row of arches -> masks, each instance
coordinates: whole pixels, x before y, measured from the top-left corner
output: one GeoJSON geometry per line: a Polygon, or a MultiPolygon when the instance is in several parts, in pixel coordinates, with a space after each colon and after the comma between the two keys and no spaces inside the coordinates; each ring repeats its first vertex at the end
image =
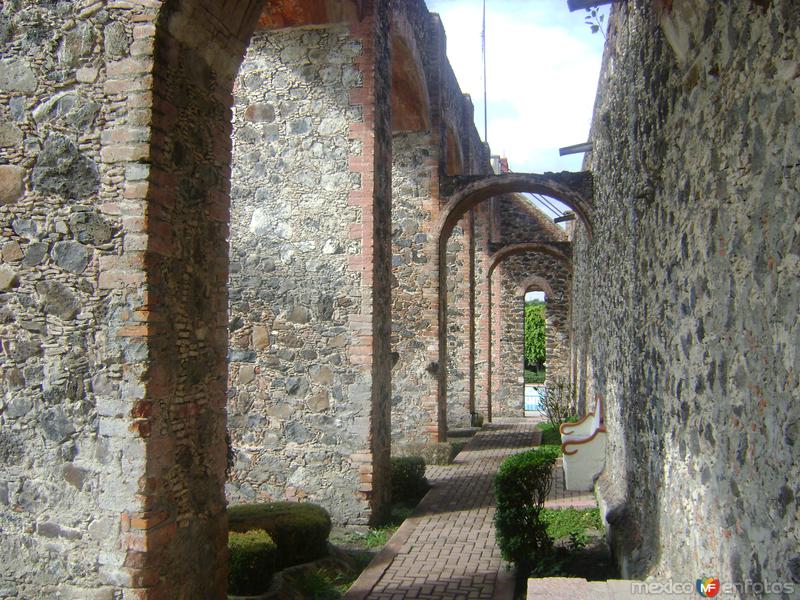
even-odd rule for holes
{"type": "MultiPolygon", "coordinates": [[[[76,595],[98,588],[131,589],[144,598],[221,598],[225,596],[226,501],[257,499],[274,489],[302,491],[308,478],[329,477],[330,502],[352,519],[378,517],[385,508],[394,383],[413,373],[421,418],[411,428],[434,439],[447,431],[447,243],[459,222],[486,199],[516,191],[544,193],[563,201],[590,225],[591,206],[586,175],[489,175],[488,151],[474,132],[471,104],[461,95],[445,62],[442,29],[419,2],[400,9],[382,1],[156,0],[108,5],[105,10],[26,3],[20,14],[54,22],[69,12],[96,40],[76,62],[63,66],[75,93],[93,101],[101,118],[87,137],[68,118],[42,125],[23,115],[25,134],[42,141],[55,134],[73,139],[77,165],[89,160],[98,170],[97,186],[78,198],[64,186],[23,184],[24,201],[3,204],[8,222],[34,222],[3,231],[25,250],[42,240],[17,233],[46,227],[52,236],[68,236],[79,227],[53,224],[54,206],[65,223],[96,216],[114,233],[90,251],[85,272],[68,262],[54,300],[37,281],[56,272],[51,262],[17,264],[19,305],[33,310],[38,298],[53,326],[29,332],[13,325],[3,335],[32,337],[41,346],[17,366],[32,379],[7,393],[15,403],[23,393],[35,395],[36,407],[16,418],[47,423],[45,438],[36,437],[35,427],[16,427],[9,435],[38,458],[24,469],[3,465],[13,504],[26,507],[14,519],[12,550],[28,565],[42,564],[51,536],[37,534],[37,524],[62,519],[65,565],[54,564],[56,582],[70,581],[76,595]],[[419,326],[396,340],[391,306],[401,297],[392,281],[393,259],[406,253],[420,284],[407,289],[419,326]],[[422,212],[407,248],[393,232],[398,196],[413,198],[422,212]],[[36,373],[72,372],[63,407],[36,373]],[[234,469],[265,488],[233,486],[226,476],[228,428],[233,433],[234,469]],[[87,356],[77,376],[58,350],[78,343],[87,356]],[[284,287],[302,271],[315,285],[284,287]],[[321,444],[313,454],[304,450],[307,437],[321,444]],[[294,455],[250,448],[289,447],[294,455]],[[404,181],[413,192],[392,193],[404,181]],[[53,310],[57,303],[74,305],[74,310],[53,310]],[[408,362],[402,343],[418,358],[408,362]]],[[[61,81],[49,81],[44,59],[28,67],[38,83],[16,90],[32,108],[60,94],[61,81]]],[[[566,245],[538,243],[502,250],[484,266],[490,276],[512,252],[544,252],[567,261],[566,245]]],[[[3,154],[22,170],[45,160],[30,142],[20,154],[3,154]]],[[[22,594],[37,596],[45,584],[20,566],[18,581],[22,594]]],[[[8,60],[26,61],[19,27],[8,60]]],[[[56,174],[65,179],[81,175],[80,169],[56,174]]],[[[63,56],[54,49],[46,58],[58,63],[63,56]]]]}

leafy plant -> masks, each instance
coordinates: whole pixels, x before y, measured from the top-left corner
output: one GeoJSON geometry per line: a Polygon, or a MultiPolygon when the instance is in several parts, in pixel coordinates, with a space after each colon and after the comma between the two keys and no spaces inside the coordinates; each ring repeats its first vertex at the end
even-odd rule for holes
{"type": "Polygon", "coordinates": [[[262,530],[257,529],[245,532],[230,532],[228,539],[229,567],[229,593],[240,595],[258,594],[266,590],[275,571],[277,547],[268,533],[262,530]]]}
{"type": "Polygon", "coordinates": [[[312,503],[286,502],[234,505],[228,507],[229,527],[231,531],[243,532],[253,529],[260,529],[268,532],[278,547],[278,566],[282,568],[311,561],[327,554],[327,539],[331,529],[330,517],[325,509],[312,503]]]}
{"type": "Polygon", "coordinates": [[[572,532],[568,535],[570,540],[569,545],[570,550],[575,551],[583,550],[586,546],[586,539],[585,535],[581,533],[572,532]]]}
{"type": "Polygon", "coordinates": [[[354,579],[332,569],[321,568],[317,570],[306,573],[301,577],[296,578],[296,582],[297,587],[302,593],[304,597],[316,600],[337,600],[342,596],[354,579]]]}
{"type": "Polygon", "coordinates": [[[546,523],[549,535],[554,539],[573,538],[585,540],[585,532],[589,529],[602,529],[602,522],[598,508],[586,509],[566,508],[562,509],[542,509],[541,520],[546,523]]]}
{"type": "Polygon", "coordinates": [[[542,399],[542,407],[548,420],[554,428],[558,429],[562,423],[568,420],[570,416],[575,413],[576,399],[574,390],[570,382],[564,378],[553,378],[546,388],[545,393],[542,399]]]}
{"type": "Polygon", "coordinates": [[[552,485],[552,471],[557,455],[552,449],[538,448],[523,453],[510,456],[501,465],[495,478],[494,484],[497,507],[495,521],[497,539],[503,558],[516,564],[521,573],[529,571],[536,562],[551,553],[553,541],[547,531],[547,524],[539,517],[552,485]]]}
{"type": "Polygon", "coordinates": [[[541,370],[546,359],[546,341],[545,304],[540,301],[533,301],[525,304],[524,312],[525,318],[524,338],[525,358],[526,364],[534,368],[535,372],[541,370]]]}
{"type": "Polygon", "coordinates": [[[590,27],[592,34],[601,33],[606,40],[606,36],[604,26],[604,21],[605,15],[601,13],[597,6],[592,8],[586,8],[585,23],[590,27]]]}
{"type": "Polygon", "coordinates": [[[406,503],[415,505],[427,491],[429,486],[425,477],[425,460],[418,456],[406,456],[402,457],[392,457],[391,462],[391,482],[393,502],[406,503]]]}

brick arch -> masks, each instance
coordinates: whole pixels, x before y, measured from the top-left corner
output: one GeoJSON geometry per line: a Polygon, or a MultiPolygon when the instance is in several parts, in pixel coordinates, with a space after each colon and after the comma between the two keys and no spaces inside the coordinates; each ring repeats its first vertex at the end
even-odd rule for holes
{"type": "Polygon", "coordinates": [[[224,491],[226,451],[225,393],[227,374],[227,241],[229,201],[231,114],[233,81],[263,7],[263,0],[243,0],[222,5],[212,0],[172,0],[163,3],[153,24],[138,26],[139,46],[131,49],[133,63],[137,53],[152,49],[151,76],[139,76],[124,97],[130,121],[148,119],[149,143],[108,148],[105,155],[115,155],[127,173],[147,173],[126,184],[126,210],[132,215],[123,223],[126,242],[141,238],[144,243],[135,245],[102,274],[126,295],[135,296],[134,286],[146,291],[132,306],[138,315],[136,327],[118,333],[128,344],[147,349],[142,362],[125,361],[126,385],[138,390],[130,410],[131,428],[144,444],[142,464],[131,468],[132,474],[142,469],[128,499],[121,505],[125,574],[116,585],[135,590],[140,598],[173,597],[223,598],[226,592],[225,565],[227,526],[224,491]]]}
{"type": "Polygon", "coordinates": [[[490,258],[490,265],[486,276],[490,279],[497,266],[509,257],[530,252],[541,252],[549,255],[564,263],[568,270],[572,271],[571,259],[569,249],[569,243],[547,242],[534,242],[507,245],[493,253],[490,258]]]}
{"type": "Polygon", "coordinates": [[[392,118],[392,132],[425,131],[431,129],[431,106],[427,83],[420,53],[412,27],[406,17],[398,9],[392,12],[391,30],[392,118]]]}
{"type": "MultiPolygon", "coordinates": [[[[438,273],[438,359],[437,428],[439,441],[446,439],[447,425],[447,264],[446,258],[447,241],[459,220],[472,208],[493,196],[518,192],[540,193],[558,199],[585,216],[590,214],[591,173],[568,173],[556,174],[507,174],[499,176],[464,176],[447,178],[442,188],[449,191],[450,199],[443,209],[435,230],[438,234],[434,243],[438,245],[436,269],[438,273]]],[[[515,244],[504,247],[493,255],[488,277],[503,259],[514,254],[535,251],[545,252],[569,264],[569,242],[539,242],[527,244],[515,244]]],[[[589,230],[590,224],[587,216],[585,222],[589,230]]]]}
{"type": "Polygon", "coordinates": [[[574,210],[587,229],[590,236],[592,232],[592,174],[587,171],[537,174],[523,173],[511,173],[500,175],[478,176],[477,175],[452,177],[442,181],[442,197],[450,198],[442,211],[438,228],[440,240],[449,236],[453,228],[463,215],[476,205],[491,197],[512,193],[533,193],[548,196],[558,200],[574,210]]]}
{"type": "MultiPolygon", "coordinates": [[[[277,27],[296,19],[323,19],[319,12],[275,14],[264,12],[265,0],[165,0],[148,23],[139,16],[128,70],[145,62],[147,73],[136,71],[124,81],[117,82],[131,121],[146,122],[149,142],[116,143],[116,135],[103,151],[108,162],[115,162],[127,176],[124,189],[124,218],[125,254],[104,266],[100,283],[130,297],[132,324],[118,331],[118,341],[133,358],[125,357],[124,378],[131,397],[127,439],[141,444],[141,463],[132,466],[130,490],[118,493],[122,527],[123,568],[115,576],[114,585],[134,590],[137,598],[226,598],[227,581],[227,521],[225,506],[227,352],[228,348],[227,292],[233,84],[251,35],[257,27],[277,27]]],[[[363,202],[365,240],[381,226],[371,208],[387,187],[376,167],[381,153],[366,142],[363,151],[371,160],[364,168],[362,189],[353,191],[351,202],[363,202]]],[[[350,101],[364,104],[374,92],[375,78],[367,78],[350,101]]],[[[369,42],[374,41],[376,15],[352,26],[369,42]]],[[[388,373],[388,344],[369,349],[388,373]]],[[[371,284],[372,263],[359,257],[352,263],[371,284]]],[[[389,136],[387,115],[368,115],[371,124],[389,136]]],[[[389,334],[365,335],[365,345],[389,334]]],[[[373,403],[379,391],[376,383],[370,392],[373,403]]],[[[368,498],[373,485],[362,490],[368,498]]],[[[371,437],[382,442],[381,432],[371,437]]]]}
{"type": "Polygon", "coordinates": [[[546,278],[536,275],[532,275],[523,281],[518,288],[518,294],[523,296],[532,289],[544,292],[546,296],[552,296],[554,292],[549,282],[546,278]]]}

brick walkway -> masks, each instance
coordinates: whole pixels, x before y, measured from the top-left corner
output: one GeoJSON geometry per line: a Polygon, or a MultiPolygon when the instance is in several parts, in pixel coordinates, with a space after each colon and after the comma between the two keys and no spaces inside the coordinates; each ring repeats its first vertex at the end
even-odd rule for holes
{"type": "Polygon", "coordinates": [[[564,486],[564,476],[562,462],[562,457],[556,461],[553,471],[553,484],[549,496],[545,503],[545,508],[563,508],[570,507],[579,509],[596,507],[597,503],[593,492],[589,491],[581,492],[567,491],[564,486]]]}
{"type": "MultiPolygon", "coordinates": [[[[513,573],[505,568],[495,541],[493,521],[494,512],[493,477],[504,457],[538,444],[541,435],[531,420],[515,419],[489,425],[475,435],[456,459],[453,465],[427,468],[426,475],[433,487],[420,504],[412,517],[405,522],[345,595],[343,600],[403,600],[408,599],[453,600],[489,599],[496,600],[512,600],[514,586],[513,573]]],[[[553,490],[546,506],[594,506],[593,495],[564,492],[560,465],[557,465],[553,490]]]]}

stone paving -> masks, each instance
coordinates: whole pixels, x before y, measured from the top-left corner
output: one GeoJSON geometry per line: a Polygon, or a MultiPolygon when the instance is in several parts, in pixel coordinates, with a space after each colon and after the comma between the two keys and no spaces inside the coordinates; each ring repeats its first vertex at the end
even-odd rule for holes
{"type": "MultiPolygon", "coordinates": [[[[512,600],[514,588],[514,574],[505,568],[495,541],[492,479],[504,457],[539,443],[541,435],[532,420],[510,419],[489,425],[475,435],[455,460],[453,465],[427,468],[426,475],[433,487],[420,504],[412,517],[404,523],[345,595],[344,600],[398,600],[411,599],[450,600],[471,600],[475,599],[512,600]]],[[[591,495],[563,492],[563,475],[560,482],[556,481],[547,506],[594,506],[594,499],[591,495]]]]}

